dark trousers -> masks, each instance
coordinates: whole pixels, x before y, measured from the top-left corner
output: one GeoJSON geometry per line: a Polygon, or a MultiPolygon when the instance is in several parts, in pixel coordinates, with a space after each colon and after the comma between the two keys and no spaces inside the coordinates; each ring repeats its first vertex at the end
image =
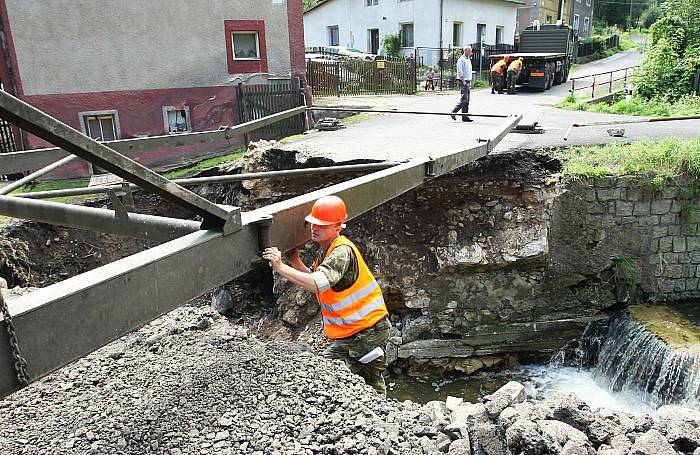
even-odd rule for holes
{"type": "Polygon", "coordinates": [[[502,94],[504,83],[504,79],[505,79],[501,73],[497,72],[491,72],[492,92],[497,91],[502,94]]]}
{"type": "Polygon", "coordinates": [[[516,83],[519,76],[520,72],[515,70],[509,70],[507,74],[507,83],[508,93],[511,94],[515,94],[516,92],[516,83]]]}
{"type": "MultiPolygon", "coordinates": [[[[469,107],[470,95],[470,87],[469,89],[470,82],[464,83],[458,80],[461,95],[459,103],[458,103],[451,112],[456,113],[460,111],[465,115],[468,111],[469,107]]],[[[461,120],[465,120],[469,116],[463,115],[461,120]]]]}

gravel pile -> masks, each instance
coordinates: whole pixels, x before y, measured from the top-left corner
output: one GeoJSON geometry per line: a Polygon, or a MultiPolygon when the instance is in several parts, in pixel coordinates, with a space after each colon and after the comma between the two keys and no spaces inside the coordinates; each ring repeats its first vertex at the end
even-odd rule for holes
{"type": "Polygon", "coordinates": [[[292,343],[263,343],[249,336],[245,327],[231,325],[208,308],[183,307],[59,371],[0,402],[0,454],[112,454],[117,453],[214,454],[313,454],[317,453],[402,454],[422,453],[419,438],[410,433],[410,427],[417,417],[419,406],[409,402],[404,404],[382,398],[339,363],[326,360],[308,351],[305,345],[292,343]]]}

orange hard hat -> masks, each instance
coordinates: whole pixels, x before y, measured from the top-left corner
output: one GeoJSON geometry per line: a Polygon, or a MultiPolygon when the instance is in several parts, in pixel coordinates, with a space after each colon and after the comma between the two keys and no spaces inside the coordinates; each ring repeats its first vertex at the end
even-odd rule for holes
{"type": "Polygon", "coordinates": [[[342,223],[347,220],[347,213],[345,204],[341,198],[331,195],[333,196],[325,196],[320,198],[314,203],[310,214],[305,217],[305,221],[317,225],[332,225],[342,223]]]}

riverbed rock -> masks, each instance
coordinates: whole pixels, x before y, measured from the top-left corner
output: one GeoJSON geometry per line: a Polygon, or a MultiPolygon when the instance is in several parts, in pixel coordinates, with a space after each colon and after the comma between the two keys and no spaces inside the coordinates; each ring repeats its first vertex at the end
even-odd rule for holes
{"type": "Polygon", "coordinates": [[[468,438],[464,439],[459,439],[452,442],[450,446],[448,451],[448,455],[470,455],[472,454],[470,442],[468,438]]]}
{"type": "Polygon", "coordinates": [[[419,417],[419,422],[428,425],[439,428],[443,428],[450,423],[449,412],[445,403],[441,401],[430,401],[424,405],[421,409],[419,417]]]}
{"type": "Polygon", "coordinates": [[[546,449],[545,441],[540,432],[537,424],[529,419],[519,419],[512,424],[506,431],[506,440],[508,448],[515,454],[519,454],[538,455],[543,454],[546,449]]]}
{"type": "Polygon", "coordinates": [[[525,419],[529,420],[534,410],[535,405],[532,402],[526,401],[521,403],[518,403],[513,406],[508,407],[502,411],[498,418],[498,423],[502,425],[506,429],[519,419],[525,419]]]}
{"type": "Polygon", "coordinates": [[[676,452],[663,435],[656,430],[653,429],[637,437],[628,455],[676,455],[676,452]]]}
{"type": "Polygon", "coordinates": [[[660,420],[672,420],[677,419],[694,422],[700,425],[700,411],[681,406],[665,405],[658,408],[657,413],[660,420]]]}
{"type": "Polygon", "coordinates": [[[523,385],[515,381],[510,381],[492,394],[484,396],[484,405],[490,418],[494,420],[499,416],[501,412],[509,406],[525,401],[526,397],[525,389],[523,385]]]}
{"type": "Polygon", "coordinates": [[[654,424],[654,429],[659,431],[676,450],[688,453],[692,452],[700,446],[700,413],[691,409],[675,406],[664,406],[658,409],[661,411],[659,420],[654,424]]]}
{"type": "Polygon", "coordinates": [[[234,308],[232,296],[230,292],[227,288],[221,288],[214,292],[214,293],[210,304],[212,308],[220,314],[226,316],[230,316],[234,308]]]}
{"type": "Polygon", "coordinates": [[[407,344],[430,335],[431,329],[431,319],[426,316],[422,316],[410,321],[404,325],[402,333],[402,343],[407,344]]]}
{"type": "Polygon", "coordinates": [[[488,414],[485,407],[482,403],[473,404],[473,403],[466,402],[461,405],[456,407],[450,414],[450,419],[452,423],[460,422],[463,423],[467,423],[471,421],[475,422],[477,421],[488,422],[488,414]]]}
{"type": "Polygon", "coordinates": [[[535,405],[531,418],[535,420],[555,420],[563,422],[581,431],[585,431],[589,424],[594,421],[594,416],[587,404],[574,395],[575,394],[572,393],[568,394],[554,394],[543,401],[535,405]]]}
{"type": "Polygon", "coordinates": [[[472,442],[472,447],[474,455],[502,455],[508,453],[507,442],[503,428],[499,425],[481,421],[474,422],[473,431],[470,427],[470,438],[472,442]]]}
{"type": "Polygon", "coordinates": [[[563,448],[570,442],[568,451],[573,454],[580,450],[591,454],[595,454],[595,451],[584,433],[570,425],[564,422],[556,420],[539,420],[536,425],[543,437],[547,450],[551,453],[562,453],[563,448]]]}

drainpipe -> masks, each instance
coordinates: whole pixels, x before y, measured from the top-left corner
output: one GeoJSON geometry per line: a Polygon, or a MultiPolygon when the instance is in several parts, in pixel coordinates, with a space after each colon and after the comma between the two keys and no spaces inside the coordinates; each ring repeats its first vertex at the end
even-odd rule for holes
{"type": "Polygon", "coordinates": [[[440,12],[439,37],[439,48],[442,49],[443,45],[443,14],[444,0],[440,0],[440,9],[439,7],[440,12]]]}
{"type": "MultiPolygon", "coordinates": [[[[10,85],[12,93],[14,96],[19,98],[19,94],[17,86],[16,75],[9,56],[9,52],[7,40],[7,36],[5,30],[5,25],[0,18],[0,46],[2,49],[2,55],[9,78],[9,81],[7,81],[10,85]]],[[[14,135],[19,141],[20,150],[26,150],[27,148],[26,132],[23,130],[13,125],[13,130],[19,134],[14,135]]]]}

